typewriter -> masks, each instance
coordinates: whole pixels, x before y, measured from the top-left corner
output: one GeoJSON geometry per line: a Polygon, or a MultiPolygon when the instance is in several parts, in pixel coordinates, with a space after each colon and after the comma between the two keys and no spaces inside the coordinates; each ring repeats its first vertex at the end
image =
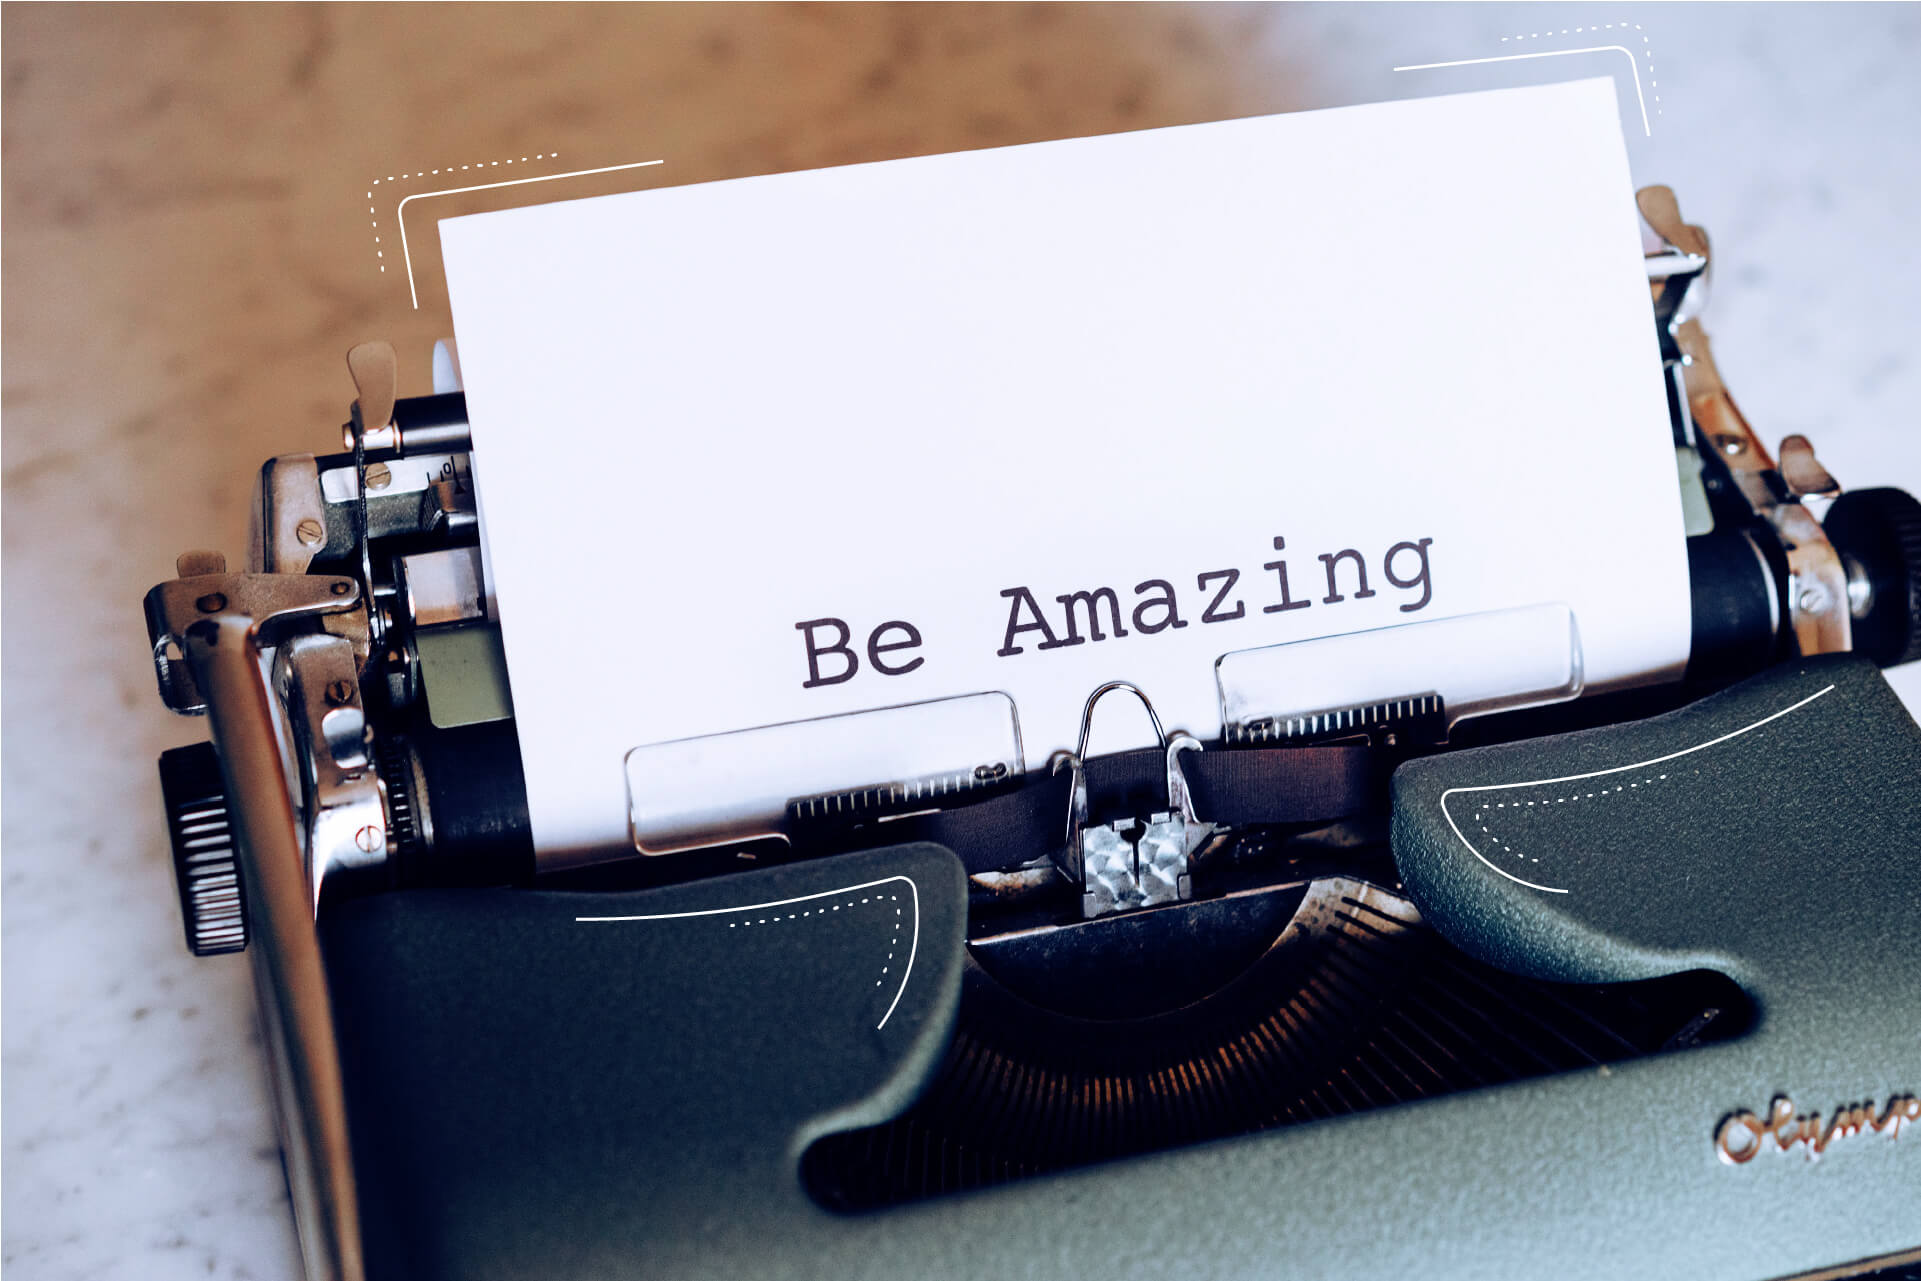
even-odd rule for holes
{"type": "Polygon", "coordinates": [[[189,948],[252,955],[293,1205],[309,1279],[660,1276],[1911,1276],[1921,1259],[1921,733],[1877,671],[1921,656],[1921,504],[1896,489],[1841,490],[1801,436],[1768,451],[1723,388],[1699,322],[1710,249],[1663,187],[1639,196],[1687,525],[1694,632],[1684,679],[1664,687],[1474,716],[1419,684],[1378,702],[1233,722],[1221,741],[974,771],[934,786],[867,778],[785,800],[771,824],[584,867],[548,867],[532,844],[502,645],[485,608],[466,409],[448,366],[431,396],[399,400],[391,350],[367,345],[349,357],[358,390],[340,454],[277,457],[261,469],[247,570],[192,551],[144,603],[161,694],[174,712],[208,717],[212,742],[165,753],[159,763],[189,948]]]}

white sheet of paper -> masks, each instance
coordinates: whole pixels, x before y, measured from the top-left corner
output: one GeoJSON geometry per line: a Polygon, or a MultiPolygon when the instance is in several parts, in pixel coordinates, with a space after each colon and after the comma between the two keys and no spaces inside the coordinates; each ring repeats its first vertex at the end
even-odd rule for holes
{"type": "MultiPolygon", "coordinates": [[[[1552,600],[1575,610],[1588,690],[1650,680],[1684,664],[1689,644],[1688,581],[1671,443],[1626,158],[1610,81],[1597,79],[667,188],[448,219],[441,231],[476,450],[476,473],[538,849],[572,852],[628,840],[623,755],[647,743],[992,689],[1015,698],[1030,768],[1073,741],[1088,692],[1114,677],[1141,684],[1168,723],[1207,737],[1220,729],[1213,662],[1227,651],[1552,600]],[[808,636],[825,648],[839,632],[798,623],[843,619],[858,673],[809,688],[808,636]],[[1106,587],[1116,595],[1124,637],[1102,597],[1097,642],[1080,604],[1071,629],[1061,597],[1106,587]],[[868,639],[888,621],[911,623],[922,644],[878,653],[900,676],[875,671],[868,639]],[[1025,587],[1061,645],[1036,628],[1007,637],[1025,587]],[[1353,557],[1337,559],[1335,593],[1321,559],[1356,550],[1373,595],[1360,597],[1353,557]]],[[[839,675],[847,658],[824,653],[819,675],[839,675]]]]}

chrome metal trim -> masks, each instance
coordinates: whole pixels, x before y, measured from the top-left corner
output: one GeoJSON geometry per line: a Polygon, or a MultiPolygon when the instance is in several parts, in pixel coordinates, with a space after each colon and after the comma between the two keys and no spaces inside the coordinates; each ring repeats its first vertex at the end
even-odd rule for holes
{"type": "Polygon", "coordinates": [[[352,579],[299,575],[242,575],[215,573],[164,582],[149,593],[146,604],[156,649],[177,646],[195,694],[211,718],[247,897],[259,996],[276,1073],[276,1095],[289,1183],[308,1281],[364,1281],[360,1230],[340,1062],[294,802],[283,765],[270,688],[262,667],[261,652],[288,623],[355,608],[360,602],[352,579]]]}

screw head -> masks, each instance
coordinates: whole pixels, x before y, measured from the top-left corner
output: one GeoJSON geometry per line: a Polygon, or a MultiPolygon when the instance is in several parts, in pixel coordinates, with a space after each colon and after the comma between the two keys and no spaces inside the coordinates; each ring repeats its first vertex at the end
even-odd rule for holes
{"type": "Polygon", "coordinates": [[[1747,449],[1747,442],[1744,437],[1732,434],[1725,434],[1717,437],[1717,442],[1725,454],[1732,456],[1742,454],[1747,449]]]}
{"type": "Polygon", "coordinates": [[[1809,587],[1800,592],[1796,602],[1803,613],[1814,613],[1821,609],[1826,603],[1826,593],[1817,587],[1809,587]]]}
{"type": "Polygon", "coordinates": [[[367,487],[371,490],[383,489],[390,484],[392,478],[390,469],[386,463],[374,463],[367,466],[365,472],[367,487]]]}
{"type": "Polygon", "coordinates": [[[224,594],[216,592],[199,597],[196,601],[196,607],[200,612],[209,614],[216,613],[226,608],[228,603],[224,594]]]}
{"type": "Polygon", "coordinates": [[[348,706],[353,700],[355,691],[352,681],[342,678],[329,683],[324,692],[325,701],[332,707],[348,706]]]}
{"type": "Polygon", "coordinates": [[[384,834],[379,826],[367,825],[359,829],[355,836],[355,845],[364,853],[372,854],[384,848],[384,834]]]}
{"type": "Polygon", "coordinates": [[[320,545],[324,539],[324,529],[320,522],[312,518],[308,518],[299,522],[295,529],[296,536],[302,544],[311,547],[320,545]]]}
{"type": "Polygon", "coordinates": [[[352,591],[352,585],[344,580],[337,580],[330,584],[330,593],[335,596],[346,596],[352,591]]]}

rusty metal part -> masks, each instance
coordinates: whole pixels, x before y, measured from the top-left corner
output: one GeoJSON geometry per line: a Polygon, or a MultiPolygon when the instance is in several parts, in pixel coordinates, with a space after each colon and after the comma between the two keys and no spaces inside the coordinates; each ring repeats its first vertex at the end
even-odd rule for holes
{"type": "Polygon", "coordinates": [[[1655,185],[1637,190],[1636,201],[1640,213],[1657,235],[1680,251],[1706,259],[1709,255],[1706,234],[1700,227],[1687,224],[1680,214],[1677,200],[1671,188],[1664,185],[1655,185]]]}
{"type": "Polygon", "coordinates": [[[1779,471],[1790,493],[1805,504],[1811,499],[1830,500],[1839,496],[1842,488],[1815,456],[1812,445],[1805,436],[1795,434],[1784,438],[1779,449],[1779,471]]]}
{"type": "MultiPolygon", "coordinates": [[[[1801,503],[1795,482],[1785,477],[1729,395],[1713,360],[1710,344],[1698,321],[1690,320],[1676,327],[1676,337],[1687,358],[1686,378],[1689,406],[1704,446],[1714,448],[1746,503],[1777,532],[1786,553],[1790,576],[1786,597],[1789,618],[1800,654],[1847,652],[1853,647],[1847,573],[1842,559],[1811,512],[1801,503]]],[[[1816,460],[1804,437],[1790,437],[1783,454],[1791,458],[1796,479],[1810,485],[1806,492],[1832,498],[1840,488],[1816,460]]]]}
{"type": "Polygon", "coordinates": [[[392,345],[382,339],[358,344],[347,352],[347,362],[356,390],[355,414],[365,431],[370,433],[386,427],[392,422],[397,393],[397,359],[392,345]]]}
{"type": "Polygon", "coordinates": [[[1699,316],[1705,308],[1711,265],[1706,234],[1682,221],[1671,189],[1656,186],[1637,191],[1637,203],[1647,226],[1667,245],[1667,251],[1647,254],[1645,261],[1656,319],[1672,432],[1677,449],[1699,450],[1700,443],[1690,412],[1685,386],[1686,357],[1677,342],[1676,327],[1699,316]]]}
{"type": "Polygon", "coordinates": [[[970,895],[978,900],[993,902],[1017,902],[1066,883],[1063,875],[1048,856],[1040,856],[1022,867],[1006,871],[979,872],[970,875],[970,895]]]}
{"type": "Polygon", "coordinates": [[[1772,527],[1785,550],[1789,571],[1785,607],[1800,654],[1847,652],[1852,646],[1848,575],[1843,560],[1824,533],[1818,518],[1827,503],[1839,494],[1840,486],[1818,461],[1806,437],[1792,435],[1783,442],[1779,467],[1734,403],[1715,365],[1709,341],[1698,320],[1700,289],[1712,260],[1709,238],[1702,227],[1685,222],[1671,188],[1656,185],[1637,191],[1637,205],[1646,224],[1673,249],[1700,262],[1698,269],[1651,280],[1658,315],[1663,320],[1663,355],[1670,379],[1677,438],[1717,457],[1749,510],[1772,527]]]}

